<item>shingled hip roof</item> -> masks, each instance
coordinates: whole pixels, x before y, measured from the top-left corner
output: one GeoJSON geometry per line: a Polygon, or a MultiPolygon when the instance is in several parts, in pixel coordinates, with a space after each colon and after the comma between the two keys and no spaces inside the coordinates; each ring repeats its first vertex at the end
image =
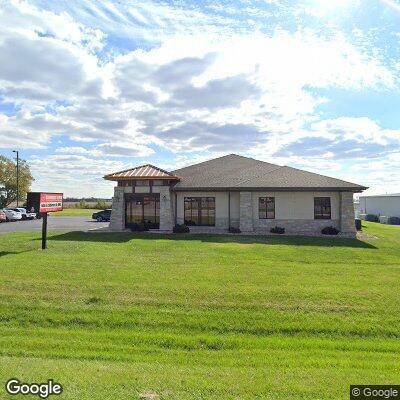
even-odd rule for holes
{"type": "Polygon", "coordinates": [[[332,190],[360,192],[368,188],[367,187],[337,179],[289,167],[277,165],[245,157],[232,154],[173,171],[171,172],[180,178],[180,182],[174,186],[174,190],[182,191],[185,190],[255,190],[283,190],[287,191],[294,190],[332,190]]]}
{"type": "Polygon", "coordinates": [[[169,172],[157,167],[150,164],[144,165],[121,171],[109,174],[103,177],[105,178],[103,179],[115,181],[124,180],[131,180],[138,179],[142,180],[147,179],[168,179],[175,180],[179,179],[176,176],[169,172]]]}
{"type": "Polygon", "coordinates": [[[306,171],[286,166],[281,166],[241,156],[231,154],[225,156],[169,172],[150,164],[140,166],[106,175],[103,179],[114,181],[156,179],[166,179],[177,182],[173,189],[179,191],[215,191],[219,190],[256,191],[266,190],[283,191],[340,191],[361,192],[368,188],[364,186],[306,171]]]}

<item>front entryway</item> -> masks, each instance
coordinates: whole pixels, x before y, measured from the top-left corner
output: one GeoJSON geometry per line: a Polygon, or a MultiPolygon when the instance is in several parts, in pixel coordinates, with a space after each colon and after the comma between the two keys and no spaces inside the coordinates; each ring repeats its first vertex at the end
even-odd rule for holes
{"type": "Polygon", "coordinates": [[[160,223],[160,194],[130,194],[125,196],[125,228],[132,228],[136,224],[145,223],[149,225],[150,229],[159,229],[160,223]]]}

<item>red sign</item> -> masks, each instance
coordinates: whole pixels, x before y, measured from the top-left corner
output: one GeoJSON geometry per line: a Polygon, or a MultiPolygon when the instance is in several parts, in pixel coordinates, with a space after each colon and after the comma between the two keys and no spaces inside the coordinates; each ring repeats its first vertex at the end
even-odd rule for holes
{"type": "Polygon", "coordinates": [[[61,193],[40,193],[40,201],[39,212],[42,213],[61,211],[63,210],[63,194],[61,193]]]}

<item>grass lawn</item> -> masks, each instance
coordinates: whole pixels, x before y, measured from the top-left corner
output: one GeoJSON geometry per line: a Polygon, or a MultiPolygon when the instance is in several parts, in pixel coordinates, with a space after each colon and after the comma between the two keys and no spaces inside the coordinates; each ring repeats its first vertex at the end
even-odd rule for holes
{"type": "Polygon", "coordinates": [[[0,398],[5,398],[4,383],[9,377],[17,377],[27,382],[55,379],[65,387],[61,399],[133,399],[137,398],[180,399],[349,399],[349,384],[400,384],[400,228],[364,222],[364,232],[380,238],[372,241],[276,237],[181,235],[170,236],[86,233],[52,233],[48,242],[49,250],[40,251],[39,233],[22,233],[0,236],[0,398]]]}
{"type": "Polygon", "coordinates": [[[67,208],[63,210],[63,211],[51,213],[51,216],[72,216],[87,217],[91,217],[94,212],[100,211],[101,210],[93,209],[83,209],[71,208],[67,208]]]}

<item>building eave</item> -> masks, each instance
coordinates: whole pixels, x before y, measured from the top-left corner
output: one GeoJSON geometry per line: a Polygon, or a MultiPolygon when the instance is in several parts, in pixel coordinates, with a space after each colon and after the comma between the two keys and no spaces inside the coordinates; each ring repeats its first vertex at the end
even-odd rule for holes
{"type": "Polygon", "coordinates": [[[225,192],[229,191],[234,192],[246,191],[257,192],[266,192],[270,191],[281,192],[293,192],[291,191],[300,192],[328,192],[332,191],[337,192],[347,192],[360,193],[369,188],[365,187],[350,187],[346,188],[342,187],[173,187],[172,191],[181,192],[191,192],[203,191],[212,192],[225,192]]]}
{"type": "Polygon", "coordinates": [[[103,177],[103,179],[111,181],[124,181],[143,180],[164,180],[179,181],[178,177],[171,176],[165,177],[144,176],[138,177],[115,177],[107,175],[103,177]]]}

